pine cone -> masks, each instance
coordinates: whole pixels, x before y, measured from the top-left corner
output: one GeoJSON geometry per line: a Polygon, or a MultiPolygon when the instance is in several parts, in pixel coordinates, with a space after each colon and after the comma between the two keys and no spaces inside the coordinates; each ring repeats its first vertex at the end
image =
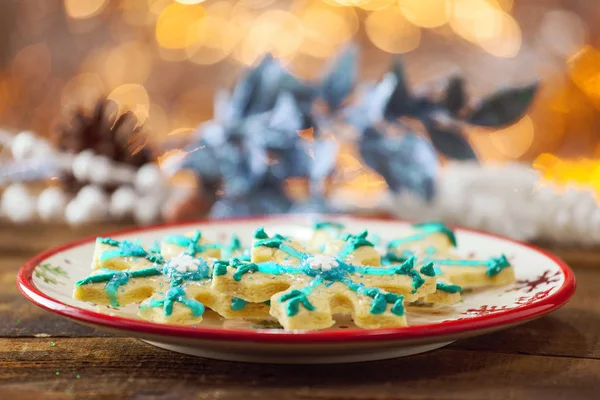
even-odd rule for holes
{"type": "Polygon", "coordinates": [[[61,124],[55,133],[54,140],[56,145],[60,150],[76,154],[84,150],[91,149],[97,154],[105,156],[115,161],[124,163],[138,167],[151,161],[151,151],[148,147],[146,135],[142,132],[142,128],[133,112],[129,111],[119,115],[118,106],[114,101],[102,98],[98,101],[91,116],[83,106],[77,108],[68,124],[61,124]]]}

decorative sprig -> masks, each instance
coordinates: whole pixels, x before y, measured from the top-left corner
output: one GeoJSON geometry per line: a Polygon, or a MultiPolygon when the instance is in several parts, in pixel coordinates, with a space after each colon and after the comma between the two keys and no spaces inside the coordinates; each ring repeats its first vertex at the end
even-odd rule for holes
{"type": "Polygon", "coordinates": [[[393,192],[409,190],[430,201],[435,194],[435,178],[440,164],[438,153],[450,158],[461,160],[476,160],[477,156],[463,131],[466,125],[497,127],[513,123],[523,116],[537,91],[537,82],[523,87],[502,89],[474,103],[470,102],[463,77],[455,75],[448,78],[441,95],[436,96],[432,93],[417,94],[408,86],[404,67],[400,59],[394,60],[390,70],[376,84],[358,85],[358,47],[349,43],[328,64],[320,78],[314,82],[303,81],[286,70],[278,60],[267,54],[255,65],[243,73],[230,92],[220,90],[215,98],[215,118],[199,127],[196,140],[189,148],[179,167],[194,169],[201,177],[207,191],[223,190],[211,212],[212,217],[306,211],[333,211],[326,198],[326,182],[335,171],[340,142],[326,138],[326,131],[343,138],[349,124],[360,133],[356,144],[364,164],[383,177],[393,192]],[[311,199],[301,203],[290,198],[285,189],[290,178],[308,179],[311,199]],[[425,130],[417,133],[405,119],[416,119],[425,130]],[[298,132],[307,130],[311,133],[306,138],[298,132]],[[354,96],[357,85],[364,93],[354,96]],[[395,135],[392,131],[402,131],[402,135],[395,135]],[[315,103],[326,105],[317,107],[315,103]]]}

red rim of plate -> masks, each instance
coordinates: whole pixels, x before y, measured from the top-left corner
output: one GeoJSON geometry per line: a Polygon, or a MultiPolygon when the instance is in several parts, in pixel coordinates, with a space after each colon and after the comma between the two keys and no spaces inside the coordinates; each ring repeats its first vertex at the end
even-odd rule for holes
{"type": "MultiPolygon", "coordinates": [[[[564,282],[554,293],[543,299],[530,304],[485,315],[476,316],[465,319],[398,328],[368,329],[353,329],[325,331],[290,332],[278,330],[254,330],[205,327],[201,325],[195,327],[160,324],[134,319],[108,315],[68,305],[50,297],[42,292],[33,284],[32,277],[35,267],[52,255],[95,240],[96,236],[92,236],[47,250],[31,258],[20,268],[17,278],[17,285],[22,294],[29,300],[40,307],[77,321],[125,331],[139,332],[156,335],[164,335],[207,340],[232,341],[307,343],[351,341],[375,341],[414,339],[421,339],[458,334],[520,323],[554,311],[566,303],[574,293],[576,284],[574,275],[570,268],[558,257],[544,250],[531,245],[497,235],[460,227],[455,227],[461,230],[480,234],[508,241],[542,254],[558,265],[565,278],[564,282]]],[[[297,214],[224,219],[220,220],[202,220],[180,223],[162,224],[139,228],[127,229],[104,234],[104,236],[115,236],[143,232],[171,227],[177,227],[198,224],[212,225],[217,224],[227,224],[260,220],[267,221],[297,220],[300,218],[316,216],[297,214]]],[[[338,214],[331,214],[320,218],[344,218],[361,220],[382,220],[394,222],[408,222],[404,220],[387,217],[367,217],[338,214]]]]}

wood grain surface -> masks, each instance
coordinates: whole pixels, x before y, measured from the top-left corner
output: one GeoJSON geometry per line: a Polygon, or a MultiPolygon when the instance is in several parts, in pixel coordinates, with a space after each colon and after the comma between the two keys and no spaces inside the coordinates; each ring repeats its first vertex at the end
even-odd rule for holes
{"type": "Polygon", "coordinates": [[[320,366],[262,365],[214,361],[168,352],[129,338],[114,337],[56,316],[29,303],[19,294],[15,284],[16,273],[21,264],[36,253],[67,241],[124,227],[94,226],[79,231],[57,226],[13,227],[0,225],[0,399],[257,399],[317,399],[328,400],[361,399],[596,399],[600,390],[600,267],[600,257],[589,254],[582,266],[572,262],[578,281],[577,292],[569,304],[548,316],[505,331],[457,342],[441,350],[396,360],[356,364],[320,366]]]}

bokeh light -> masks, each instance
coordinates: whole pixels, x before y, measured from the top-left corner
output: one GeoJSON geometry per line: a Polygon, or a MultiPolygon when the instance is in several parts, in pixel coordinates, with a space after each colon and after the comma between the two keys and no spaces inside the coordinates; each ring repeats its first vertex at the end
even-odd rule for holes
{"type": "Polygon", "coordinates": [[[68,16],[75,19],[84,19],[92,17],[100,13],[108,4],[110,0],[64,0],[64,4],[65,10],[68,16]]]}
{"type": "Polygon", "coordinates": [[[108,96],[109,99],[115,101],[119,106],[119,112],[121,113],[130,110],[135,114],[140,124],[145,122],[149,115],[150,101],[148,94],[144,86],[137,84],[124,84],[113,90],[108,96]]]}
{"type": "Polygon", "coordinates": [[[152,66],[152,58],[150,49],[146,45],[132,41],[123,43],[113,48],[106,54],[103,64],[103,76],[107,86],[111,89],[126,83],[144,83],[150,74],[152,66]]]}
{"type": "Polygon", "coordinates": [[[403,15],[407,20],[420,27],[429,28],[438,27],[448,22],[448,9],[446,5],[447,1],[445,0],[399,0],[400,9],[403,15]]]}
{"type": "MultiPolygon", "coordinates": [[[[91,105],[99,96],[109,94],[124,107],[131,107],[157,139],[182,129],[186,132],[211,116],[212,95],[218,87],[230,85],[242,66],[253,63],[267,50],[283,60],[286,66],[306,77],[319,77],[325,60],[350,40],[361,45],[362,77],[366,80],[378,79],[389,64],[389,54],[408,53],[405,57],[409,78],[418,84],[458,65],[469,83],[469,93],[478,98],[500,87],[525,82],[538,75],[544,83],[532,110],[517,124],[501,129],[469,129],[469,138],[484,161],[514,159],[533,161],[540,152],[562,160],[560,178],[580,173],[580,167],[572,168],[564,159],[583,151],[590,161],[600,156],[597,134],[600,128],[600,54],[597,28],[600,17],[587,2],[517,2],[513,0],[289,0],[49,0],[42,2],[21,2],[13,27],[0,27],[0,47],[5,44],[4,54],[0,51],[0,126],[18,129],[41,127],[43,135],[64,106],[91,105]],[[572,144],[578,140],[586,145],[572,144]]],[[[364,190],[373,176],[360,163],[358,155],[344,150],[340,160],[353,187],[364,190]]]]}
{"type": "Polygon", "coordinates": [[[375,46],[384,51],[391,53],[404,53],[412,50],[419,46],[421,35],[421,29],[408,21],[397,7],[391,7],[387,9],[372,12],[367,18],[365,22],[366,33],[375,46]]]}
{"type": "Polygon", "coordinates": [[[533,121],[527,114],[518,122],[508,127],[489,134],[492,144],[502,153],[510,158],[517,159],[527,152],[531,147],[534,140],[535,132],[533,121]]]}
{"type": "Polygon", "coordinates": [[[262,14],[254,20],[250,28],[245,37],[237,55],[238,59],[246,64],[251,64],[257,60],[260,56],[268,52],[281,59],[292,59],[302,42],[303,38],[303,30],[302,25],[299,19],[291,13],[280,10],[271,10],[262,14]]]}
{"type": "Polygon", "coordinates": [[[159,45],[164,48],[169,49],[182,49],[190,45],[190,37],[195,40],[195,35],[189,36],[190,30],[197,30],[206,14],[204,8],[200,5],[186,5],[178,3],[174,3],[162,9],[156,25],[156,38],[159,45]]]}

